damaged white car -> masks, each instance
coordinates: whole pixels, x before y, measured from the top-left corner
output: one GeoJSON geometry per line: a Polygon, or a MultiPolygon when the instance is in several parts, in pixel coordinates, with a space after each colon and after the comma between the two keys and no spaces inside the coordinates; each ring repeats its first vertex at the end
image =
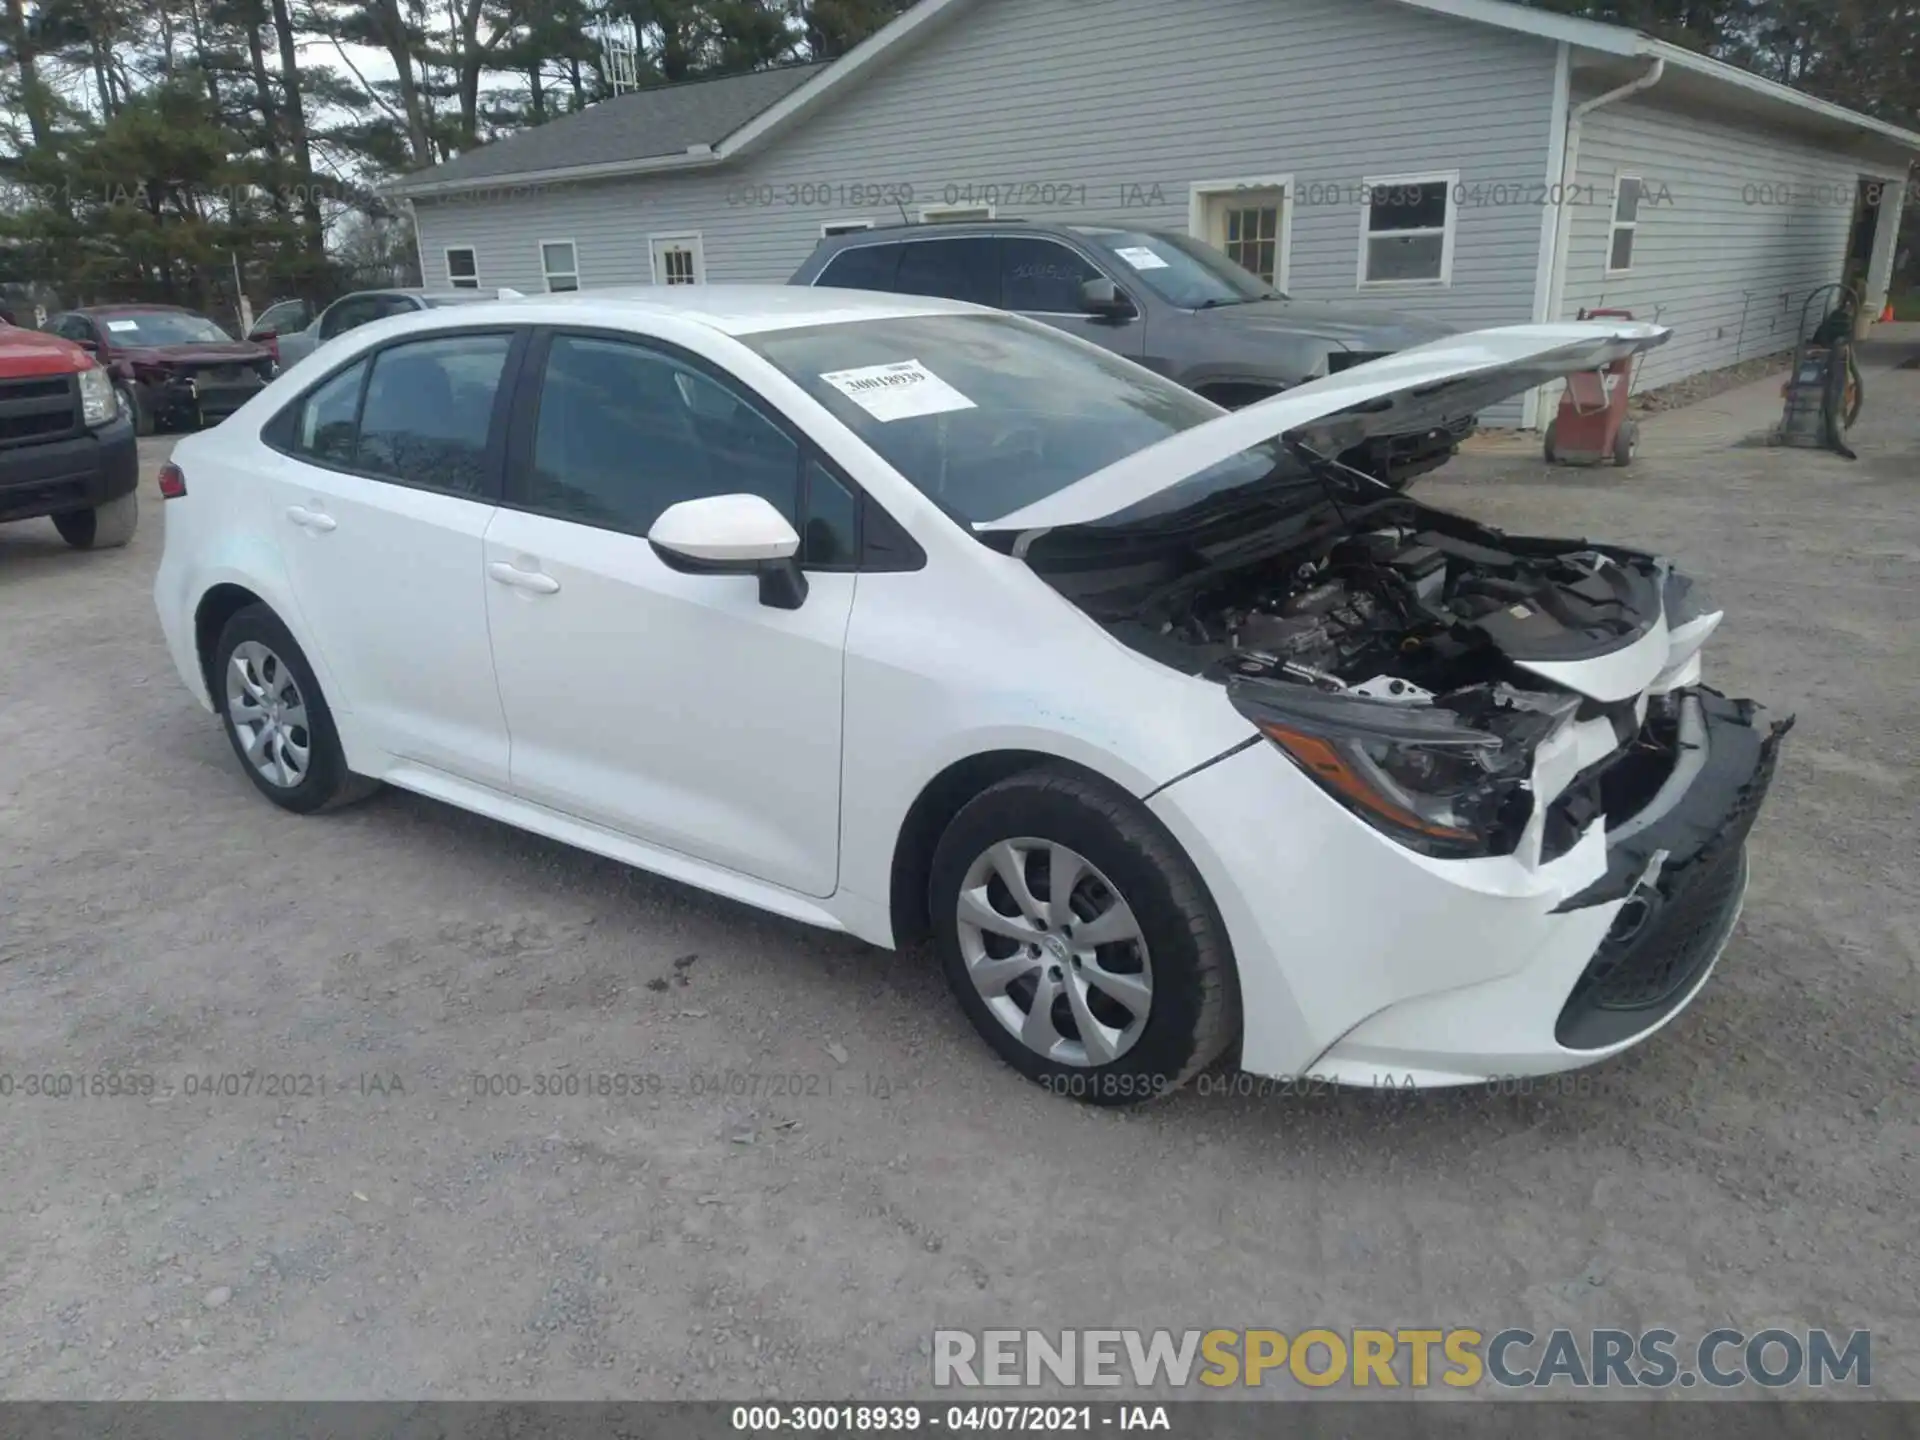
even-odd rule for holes
{"type": "Polygon", "coordinates": [[[1700,650],[1722,617],[1696,586],[1655,556],[1590,540],[1519,539],[1392,494],[1330,459],[1375,435],[1443,425],[1549,379],[1661,344],[1668,332],[1642,323],[1561,324],[1482,331],[1404,351],[1232,414],[1131,363],[1033,322],[964,305],[818,289],[688,288],[469,306],[366,326],[285,375],[218,430],[182,440],[162,481],[168,524],[155,598],[180,674],[225,723],[243,770],[269,799],[304,812],[385,780],[798,919],[894,946],[931,935],[961,1008],[1006,1061],[1060,1093],[1113,1104],[1160,1094],[1224,1057],[1258,1074],[1406,1088],[1555,1072],[1612,1055],[1669,1022],[1702,987],[1740,913],[1746,847],[1786,726],[1703,685],[1700,650]]]}

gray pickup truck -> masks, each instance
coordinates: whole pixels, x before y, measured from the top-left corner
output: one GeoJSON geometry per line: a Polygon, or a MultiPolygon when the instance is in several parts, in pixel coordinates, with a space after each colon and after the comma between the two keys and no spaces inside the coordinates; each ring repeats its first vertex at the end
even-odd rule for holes
{"type": "MultiPolygon", "coordinates": [[[[1009,310],[1080,336],[1156,370],[1227,408],[1238,408],[1300,383],[1454,333],[1450,326],[1355,305],[1305,301],[1288,297],[1205,243],[1171,231],[999,220],[910,225],[847,232],[824,239],[789,283],[944,297],[1009,310]]],[[[1422,434],[1385,436],[1340,458],[1398,488],[1448,462],[1476,421],[1463,415],[1422,434]]]]}

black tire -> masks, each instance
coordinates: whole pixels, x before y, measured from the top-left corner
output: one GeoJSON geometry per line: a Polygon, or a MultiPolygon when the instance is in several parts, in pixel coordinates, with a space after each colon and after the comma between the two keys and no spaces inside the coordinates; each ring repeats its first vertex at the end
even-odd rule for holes
{"type": "Polygon", "coordinates": [[[1613,458],[1617,467],[1624,468],[1631,466],[1635,460],[1639,438],[1639,424],[1630,420],[1622,422],[1616,434],[1613,450],[1613,458]]]}
{"type": "Polygon", "coordinates": [[[1060,768],[1044,767],[1014,775],[983,792],[960,811],[941,838],[932,863],[929,898],[937,946],[949,986],[980,1035],[1013,1068],[1057,1094],[1103,1105],[1125,1105],[1168,1093],[1217,1060],[1239,1036],[1238,994],[1226,931],[1199,875],[1171,835],[1133,797],[1096,779],[1060,768]],[[1104,1065],[1063,1063],[1029,1047],[998,1018],[970,977],[956,912],[969,869],[994,846],[1013,839],[1032,839],[1067,846],[1095,867],[1133,912],[1151,964],[1152,1003],[1131,1047],[1104,1065]]]}
{"type": "Polygon", "coordinates": [[[1550,464],[1558,463],[1557,436],[1557,421],[1550,421],[1545,430],[1543,451],[1545,460],[1550,464]]]}
{"type": "Polygon", "coordinates": [[[93,508],[57,514],[51,517],[59,534],[70,547],[81,550],[116,548],[128,544],[138,525],[138,496],[131,492],[93,508]]]}
{"type": "Polygon", "coordinates": [[[243,771],[261,793],[278,806],[302,815],[363,798],[377,788],[377,784],[349,772],[327,702],[303,652],[279,618],[265,605],[252,605],[238,611],[226,622],[215,645],[211,670],[212,698],[243,771]],[[262,646],[284,665],[284,671],[261,672],[270,688],[279,683],[278,695],[285,698],[284,678],[289,678],[303,704],[308,761],[296,784],[286,785],[270,779],[255,765],[228,700],[228,677],[233,669],[235,651],[247,644],[262,646]]]}
{"type": "Polygon", "coordinates": [[[156,432],[156,419],[151,410],[140,401],[137,390],[127,384],[121,383],[115,386],[125,413],[132,419],[136,435],[147,438],[156,432]]]}

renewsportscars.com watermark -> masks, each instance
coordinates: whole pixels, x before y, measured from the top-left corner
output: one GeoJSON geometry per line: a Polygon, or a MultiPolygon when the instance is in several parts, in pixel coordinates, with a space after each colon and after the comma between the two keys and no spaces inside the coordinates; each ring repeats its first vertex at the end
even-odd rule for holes
{"type": "Polygon", "coordinates": [[[1342,1385],[1356,1389],[1605,1388],[1870,1387],[1871,1332],[1716,1329],[1688,1343],[1670,1329],[1555,1329],[1540,1335],[1526,1329],[1312,1328],[1290,1333],[1274,1330],[937,1330],[933,1337],[933,1383],[936,1388],[1095,1387],[1252,1389],[1297,1385],[1319,1390],[1342,1385]]]}

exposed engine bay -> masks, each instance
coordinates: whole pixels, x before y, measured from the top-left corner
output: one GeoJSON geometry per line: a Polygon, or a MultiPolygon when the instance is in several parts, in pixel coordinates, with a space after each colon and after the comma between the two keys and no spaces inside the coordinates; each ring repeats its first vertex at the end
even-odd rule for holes
{"type": "Polygon", "coordinates": [[[1100,577],[1051,574],[1056,585],[1090,581],[1079,602],[1125,644],[1185,673],[1224,684],[1234,706],[1335,796],[1410,845],[1441,855],[1507,853],[1519,847],[1542,860],[1562,851],[1600,815],[1618,821],[1674,770],[1680,747],[1659,677],[1676,683],[1718,615],[1703,618],[1690,583],[1650,554],[1580,541],[1518,538],[1410,502],[1394,501],[1284,540],[1274,534],[1187,558],[1177,571],[1110,567],[1100,577]]]}
{"type": "Polygon", "coordinates": [[[1177,588],[1114,627],[1121,638],[1190,673],[1223,680],[1239,677],[1283,680],[1387,702],[1421,704],[1469,687],[1519,680],[1515,664],[1578,661],[1605,654],[1637,640],[1660,615],[1664,564],[1633,552],[1519,542],[1510,550],[1491,531],[1481,540],[1416,523],[1393,523],[1323,540],[1302,550],[1220,575],[1217,582],[1177,588]]]}
{"type": "Polygon", "coordinates": [[[1164,633],[1193,646],[1205,670],[1302,682],[1390,701],[1420,702],[1436,693],[1508,678],[1512,660],[1583,660],[1638,638],[1658,611],[1659,569],[1588,550],[1529,558],[1429,530],[1383,528],[1333,543],[1322,552],[1233,580],[1229,586],[1195,596],[1164,633]]]}

